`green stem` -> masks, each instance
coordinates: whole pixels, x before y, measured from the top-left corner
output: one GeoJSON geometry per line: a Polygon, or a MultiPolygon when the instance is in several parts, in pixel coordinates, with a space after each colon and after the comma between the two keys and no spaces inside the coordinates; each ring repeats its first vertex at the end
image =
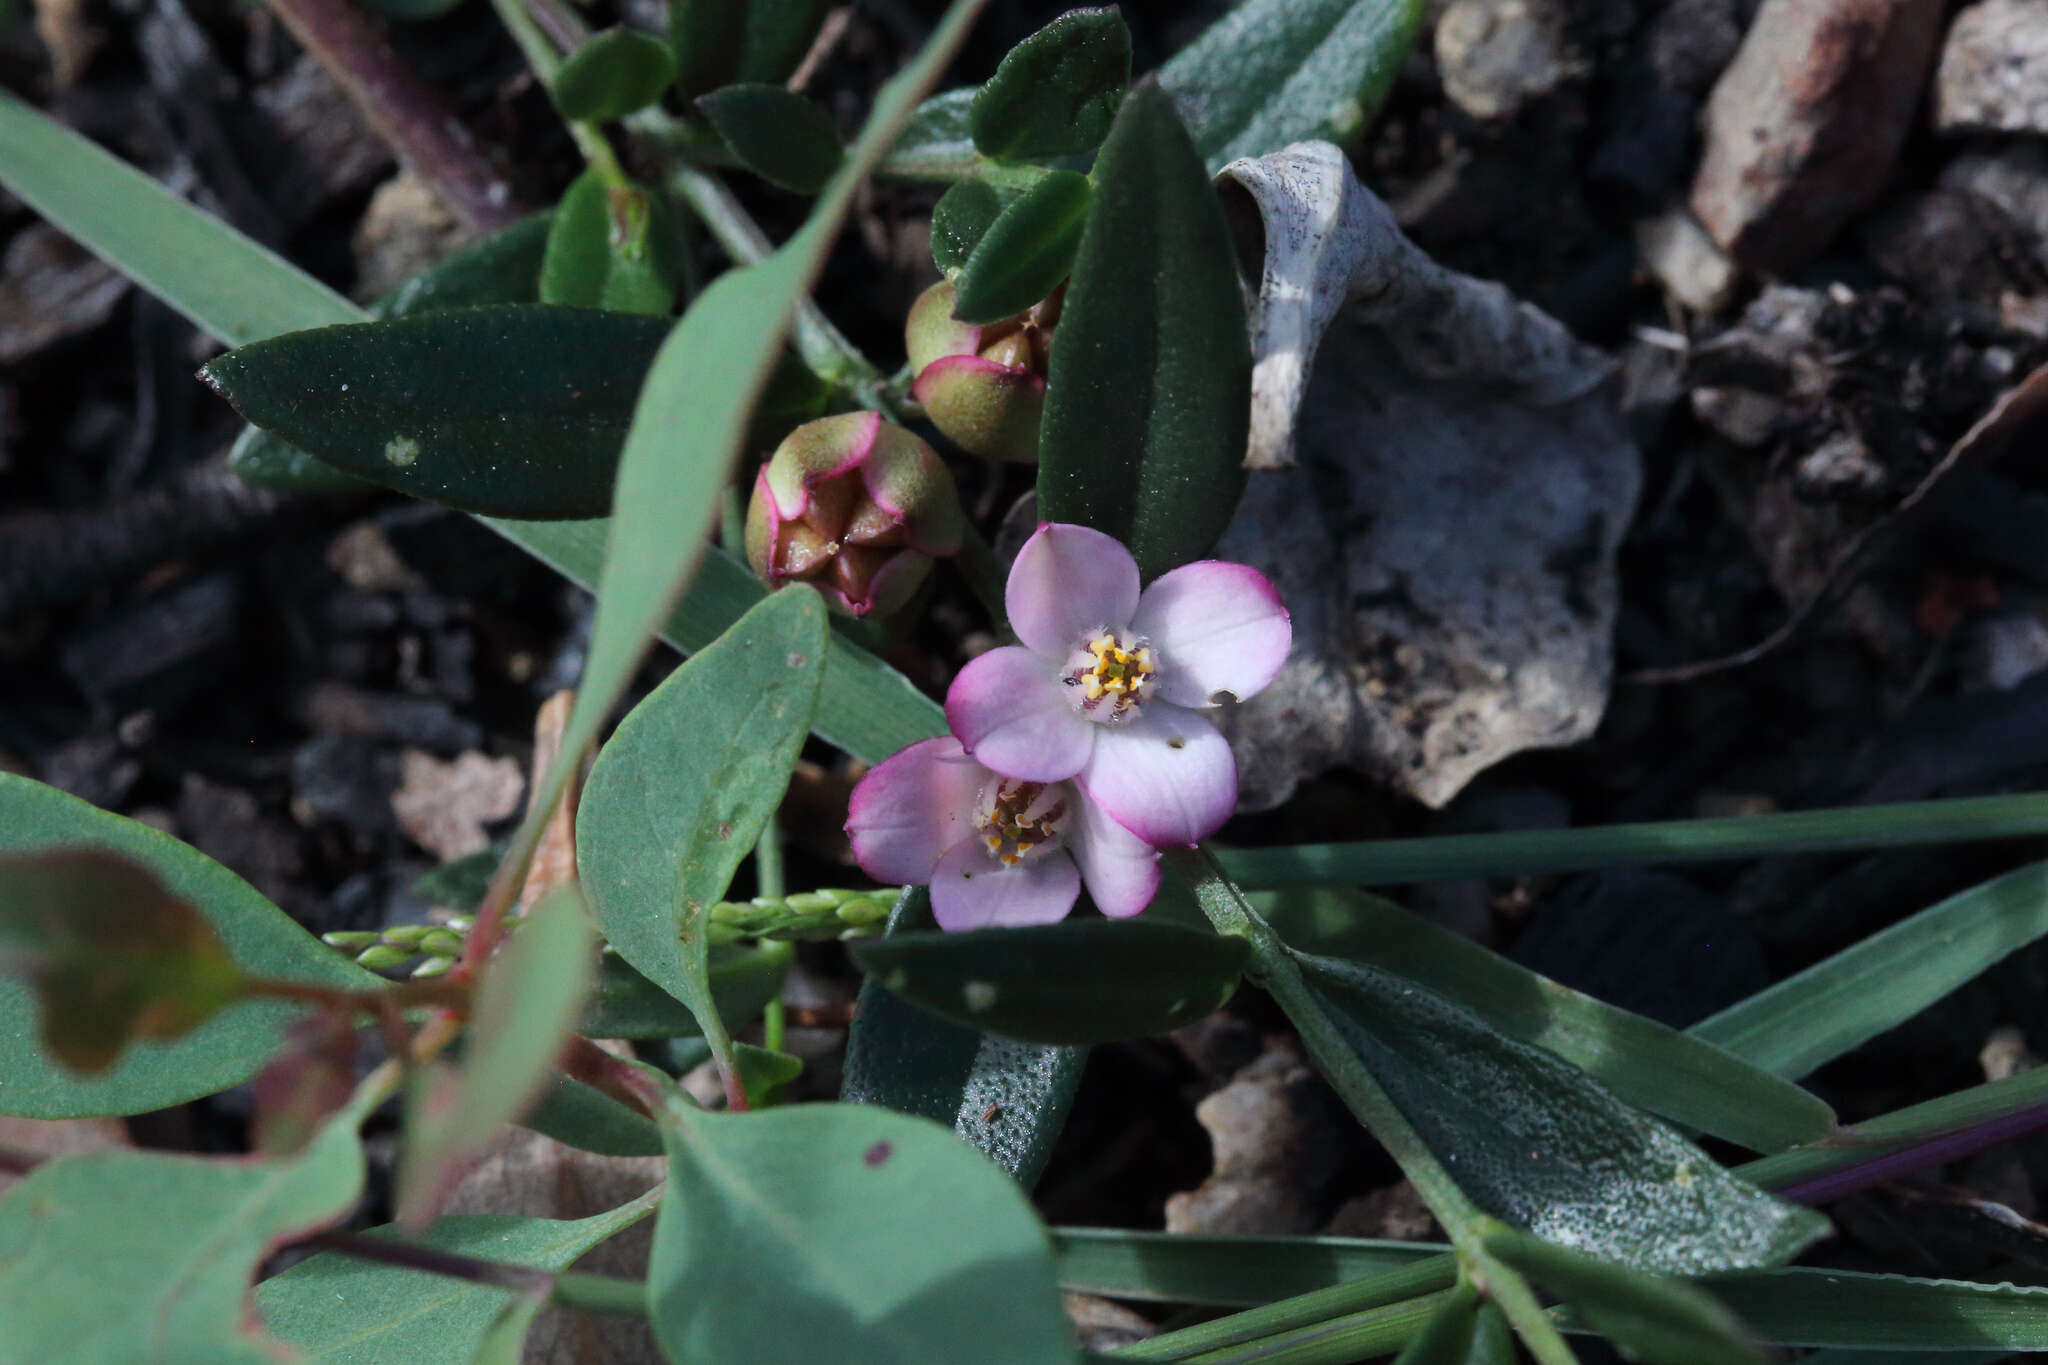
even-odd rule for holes
{"type": "Polygon", "coordinates": [[[1455,1288],[1334,1319],[1316,1325],[1274,1335],[1241,1345],[1191,1356],[1175,1357],[1192,1365],[1343,1365],[1398,1349],[1423,1331],[1437,1311],[1459,1294],[1455,1288]]]}
{"type": "Polygon", "coordinates": [[[1450,1237],[1462,1261],[1499,1306],[1540,1365],[1567,1365],[1575,1359],[1521,1276],[1485,1251],[1484,1236],[1499,1224],[1471,1203],[1403,1114],[1338,1032],[1305,980],[1295,959],[1205,849],[1175,851],[1168,854],[1195,887],[1198,901],[1218,932],[1246,939],[1251,951],[1247,978],[1267,991],[1293,1022],[1319,1073],[1392,1157],[1450,1237]]]}
{"type": "Polygon", "coordinates": [[[1119,1358],[1141,1361],[1174,1361],[1308,1329],[1452,1288],[1458,1280],[1456,1257],[1445,1255],[1269,1304],[1157,1336],[1116,1351],[1119,1358]]]}
{"type": "Polygon", "coordinates": [[[1219,851],[1220,866],[1241,886],[1253,890],[1332,885],[1368,886],[1493,876],[1530,875],[1630,866],[1736,859],[1795,853],[1850,850],[2048,835],[2048,794],[2022,794],[1735,817],[1629,824],[1597,828],[1510,832],[1219,851]]]}
{"type": "Polygon", "coordinates": [[[582,1310],[646,1318],[649,1312],[647,1283],[642,1281],[607,1275],[565,1271],[554,1274],[551,1298],[555,1302],[582,1310]]]}
{"type": "MultiPolygon", "coordinates": [[[[772,811],[764,824],[755,852],[757,896],[778,900],[786,894],[780,819],[772,811]]],[[[763,1045],[774,1051],[781,1051],[785,1042],[786,1014],[783,1000],[779,992],[763,1006],[763,1045]]],[[[783,943],[778,951],[786,958],[794,956],[794,944],[783,943]]]]}

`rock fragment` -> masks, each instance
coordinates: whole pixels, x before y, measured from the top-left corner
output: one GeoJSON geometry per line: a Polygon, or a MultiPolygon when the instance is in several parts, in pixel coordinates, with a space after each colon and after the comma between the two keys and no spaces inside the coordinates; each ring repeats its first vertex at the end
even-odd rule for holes
{"type": "Polygon", "coordinates": [[[2048,132],[2048,7],[2035,0],[1984,0],[1963,9],[1956,17],[1943,46],[1936,78],[1934,120],[1942,131],[2048,132]]]}
{"type": "Polygon", "coordinates": [[[1716,83],[1706,111],[1704,153],[1690,203],[1701,224],[1740,265],[1764,272],[1782,272],[1810,259],[1883,189],[1912,120],[1935,52],[1943,8],[1941,0],[1764,0],[1734,60],[1716,83]]]}

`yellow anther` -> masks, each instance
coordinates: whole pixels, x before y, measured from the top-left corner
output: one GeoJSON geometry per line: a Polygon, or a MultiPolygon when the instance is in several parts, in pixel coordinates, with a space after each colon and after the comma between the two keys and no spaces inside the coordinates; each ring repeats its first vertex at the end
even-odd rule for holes
{"type": "Polygon", "coordinates": [[[1099,674],[1092,672],[1083,677],[1082,682],[1085,696],[1090,701],[1098,700],[1103,695],[1103,682],[1099,674]]]}

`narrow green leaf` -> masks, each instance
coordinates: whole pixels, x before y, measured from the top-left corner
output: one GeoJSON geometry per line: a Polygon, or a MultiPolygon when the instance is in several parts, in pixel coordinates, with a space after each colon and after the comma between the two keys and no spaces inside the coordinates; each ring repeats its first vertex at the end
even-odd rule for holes
{"type": "Polygon", "coordinates": [[[1823,1217],[1781,1202],[1736,1179],[1666,1125],[1622,1104],[1601,1084],[1553,1055],[1496,1032],[1466,1011],[1401,977],[1358,963],[1300,955],[1304,977],[1329,1020],[1433,1151],[1441,1155],[1463,1192],[1486,1211],[1560,1245],[1654,1273],[1692,1275],[1781,1264],[1827,1231],[1823,1217]]]}
{"type": "Polygon", "coordinates": [[[599,1090],[559,1074],[546,1082],[533,1109],[519,1121],[522,1126],[580,1149],[610,1156],[659,1156],[663,1151],[659,1130],[651,1120],[599,1090]]]}
{"type": "MultiPolygon", "coordinates": [[[[1102,1228],[1057,1227],[1052,1230],[1057,1276],[1064,1289],[1116,1298],[1238,1308],[1256,1306],[1431,1263],[1430,1279],[1400,1282],[1403,1294],[1432,1292],[1450,1286],[1456,1275],[1442,1245],[1326,1236],[1303,1237],[1212,1236],[1102,1228]]],[[[1365,1305],[1348,1302],[1346,1310],[1365,1305]]]]}
{"type": "Polygon", "coordinates": [[[854,945],[854,960],[892,994],[959,1024],[1027,1042],[1080,1045],[1162,1033],[1211,1014],[1233,994],[1247,955],[1243,940],[1144,919],[1075,919],[1049,925],[959,933],[929,932],[894,934],[854,945]]]}
{"type": "Polygon", "coordinates": [[[77,845],[0,856],[0,976],[29,983],[38,997],[41,1045],[72,1072],[99,1076],[115,1065],[131,1044],[144,1041],[165,1042],[185,1036],[240,996],[245,981],[217,932],[198,908],[174,894],[142,864],[102,848],[77,845]]]}
{"type": "Polygon", "coordinates": [[[37,1168],[0,1201],[0,1363],[190,1361],[218,1365],[275,1365],[278,1347],[246,1319],[245,1299],[258,1266],[280,1241],[322,1228],[347,1213],[360,1195],[365,1167],[355,1127],[363,1115],[350,1111],[337,1118],[304,1153],[289,1159],[232,1161],[120,1149],[54,1160],[37,1168]]]}
{"type": "Polygon", "coordinates": [[[362,310],[281,258],[182,201],[154,181],[11,95],[0,94],[0,182],[49,220],[110,261],[202,329],[234,345],[302,328],[362,319],[362,310]]]}
{"type": "Polygon", "coordinates": [[[1460,1286],[1458,1290],[1443,1300],[1421,1333],[1408,1342],[1395,1359],[1394,1365],[1466,1365],[1477,1322],[1478,1297],[1468,1286],[1460,1286]]]}
{"type": "Polygon", "coordinates": [[[400,319],[292,333],[240,348],[212,361],[200,374],[248,420],[349,473],[400,491],[472,512],[520,517],[590,517],[608,508],[621,450],[642,382],[667,330],[666,320],[543,305],[502,305],[432,312],[400,319]]]}
{"type": "Polygon", "coordinates": [[[1465,1365],[1517,1365],[1519,1357],[1512,1329],[1498,1306],[1489,1300],[1481,1305],[1465,1365]]]}
{"type": "Polygon", "coordinates": [[[1227,231],[1207,174],[1170,104],[1156,85],[1146,81],[1129,94],[1095,165],[1095,194],[1072,273],[1053,356],[1041,441],[1038,489],[1041,518],[1090,525],[1126,542],[1147,579],[1206,553],[1229,520],[1242,488],[1251,365],[1243,302],[1227,231]]]}
{"type": "Polygon", "coordinates": [[[634,181],[613,189],[596,170],[586,170],[571,183],[554,215],[539,276],[539,295],[541,302],[666,317],[673,307],[682,272],[673,249],[673,233],[659,199],[634,181]]]}
{"type": "MultiPolygon", "coordinates": [[[[538,301],[537,283],[553,213],[536,213],[474,244],[455,251],[371,305],[370,318],[398,317],[441,308],[538,301]]],[[[327,493],[360,488],[363,482],[253,425],[245,426],[230,452],[229,466],[246,484],[285,491],[327,493]]]]}
{"type": "Polygon", "coordinates": [[[989,324],[1023,311],[1047,297],[1068,276],[1081,241],[1092,193],[1088,177],[1074,172],[1052,171],[1005,206],[980,237],[957,280],[954,316],[966,323],[989,324]]]}
{"type": "Polygon", "coordinates": [[[970,124],[974,145],[985,155],[1003,161],[1038,161],[1093,150],[1107,135],[1131,75],[1131,39],[1115,6],[1101,8],[1069,10],[1010,50],[972,104],[970,124]]]}
{"type": "MultiPolygon", "coordinates": [[[[1009,1173],[1023,1189],[1033,1188],[1065,1123],[1085,1065],[1087,1049],[1026,1044],[951,1024],[889,994],[872,976],[862,984],[846,1052],[841,1098],[847,1102],[880,1106],[947,1125],[1009,1173]]],[[[890,920],[890,933],[931,926],[927,888],[907,888],[890,920]]]]}
{"type": "Polygon", "coordinates": [[[520,1115],[540,1092],[572,1030],[595,970],[595,946],[576,887],[569,883],[544,895],[484,971],[471,1014],[467,1046],[459,1073],[440,1065],[421,1069],[408,1110],[398,1175],[397,1212],[401,1222],[418,1229],[433,1220],[464,1159],[481,1150],[500,1127],[520,1115]]]}
{"type": "Polygon", "coordinates": [[[619,118],[656,102],[678,75],[676,57],[666,42],[633,29],[615,28],[596,34],[565,60],[550,84],[549,93],[564,118],[575,121],[603,122],[619,118]]]}
{"type": "Polygon", "coordinates": [[[743,166],[773,184],[800,194],[815,194],[832,178],[845,157],[830,116],[818,105],[777,85],[735,83],[698,98],[697,106],[743,166]]]}
{"type": "Polygon", "coordinates": [[[1781,1078],[1678,1031],[1557,984],[1379,898],[1357,892],[1328,890],[1264,894],[1252,899],[1281,938],[1298,950],[1357,961],[1404,978],[1473,1013],[1504,1034],[1555,1053],[1599,1080],[1623,1100],[1679,1123],[1766,1153],[1821,1140],[1833,1130],[1834,1114],[1825,1103],[1781,1078]]]}
{"type": "Polygon", "coordinates": [[[486,1327],[469,1359],[469,1365],[520,1365],[525,1353],[527,1335],[538,1312],[547,1302],[543,1294],[517,1295],[502,1308],[486,1327]]]}
{"type": "Polygon", "coordinates": [[[1632,1355],[1653,1365],[1736,1365],[1764,1360],[1744,1326],[1708,1295],[1687,1285],[1579,1254],[1518,1231],[1502,1230],[1484,1238],[1487,1252],[1573,1302],[1575,1309],[1632,1355]]]}
{"type": "Polygon", "coordinates": [[[809,1358],[827,1341],[835,1363],[997,1359],[1022,1365],[1074,1361],[1043,1231],[1020,1188],[937,1124],[860,1105],[804,1105],[747,1115],[677,1112],[668,1131],[670,1178],[657,1223],[648,1283],[655,1335],[670,1359],[773,1365],[809,1358]]]}
{"type": "MultiPolygon", "coordinates": [[[[373,989],[380,980],[324,946],[234,874],[180,841],[147,826],[104,812],[53,788],[12,774],[0,774],[0,853],[44,850],[84,844],[111,851],[150,870],[163,887],[204,914],[241,970],[254,975],[343,988],[373,989]]],[[[83,1079],[64,1070],[39,1046],[35,993],[22,982],[0,978],[0,1113],[46,1118],[135,1113],[162,1108],[234,1085],[253,1076],[281,1046],[283,1025],[298,1011],[276,1002],[234,1004],[175,1041],[139,1044],[104,1075],[83,1079]]]]}
{"type": "Polygon", "coordinates": [[[758,1108],[770,1102],[776,1092],[802,1074],[804,1067],[802,1059],[789,1053],[741,1043],[736,1046],[735,1053],[739,1074],[750,1108],[758,1108]]]}
{"type": "Polygon", "coordinates": [[[1977,1347],[2048,1351],[2048,1288],[1796,1268],[1759,1275],[1712,1280],[1703,1286],[1759,1336],[1781,1345],[1952,1350],[1977,1347]]]}
{"type": "Polygon", "coordinates": [[[2048,931],[2048,862],[2035,863],[1953,896],[1694,1026],[1689,1032],[1777,1074],[1797,1078],[1897,1025],[2048,931]]]}
{"type": "Polygon", "coordinates": [[[932,211],[930,231],[934,263],[942,274],[950,274],[964,267],[974,248],[1002,212],[1007,200],[995,187],[982,180],[962,180],[951,186],[939,199],[932,211]]]}
{"type": "Polygon", "coordinates": [[[809,725],[823,673],[827,632],[823,599],[806,587],[771,595],[707,648],[683,664],[628,715],[600,753],[586,784],[577,821],[579,872],[607,941],[639,972],[689,1006],[716,1051],[726,1046],[708,975],[706,912],[721,897],[781,799],[809,725]]]}
{"type": "MultiPolygon", "coordinates": [[[[323,1365],[386,1365],[419,1359],[461,1360],[476,1344],[512,1294],[504,1289],[322,1251],[256,1286],[255,1303],[267,1326],[282,1340],[323,1365]]],[[[369,1230],[368,1236],[424,1246],[439,1251],[555,1270],[565,1269],[589,1250],[653,1212],[653,1200],[640,1200],[586,1219],[564,1220],[497,1215],[455,1215],[442,1218],[417,1238],[406,1237],[395,1224],[369,1230]]]]}
{"type": "MultiPolygon", "coordinates": [[[[634,1039],[688,1037],[701,1032],[694,1016],[679,1000],[619,957],[606,956],[578,1030],[591,1037],[634,1039]]],[[[780,950],[723,943],[709,948],[707,966],[709,987],[718,1016],[734,1026],[757,1018],[770,1000],[779,995],[788,970],[788,957],[780,950]]]]}
{"type": "Polygon", "coordinates": [[[734,79],[743,82],[782,83],[795,71],[814,42],[831,0],[745,0],[746,20],[745,35],[734,79]]]}
{"type": "Polygon", "coordinates": [[[1378,886],[1447,879],[1535,875],[1616,867],[1694,863],[1806,852],[1833,852],[1923,844],[2038,837],[2048,833],[2048,795],[2024,794],[1773,814],[1555,830],[1505,832],[1222,851],[1218,856],[1235,881],[1253,890],[1329,885],[1378,886]]]}
{"type": "Polygon", "coordinates": [[[1317,139],[1353,144],[1390,90],[1426,8],[1425,0],[1247,0],[1224,15],[1162,67],[1158,78],[1185,118],[1210,171],[1238,157],[1263,155],[1297,141],[1317,139]]]}

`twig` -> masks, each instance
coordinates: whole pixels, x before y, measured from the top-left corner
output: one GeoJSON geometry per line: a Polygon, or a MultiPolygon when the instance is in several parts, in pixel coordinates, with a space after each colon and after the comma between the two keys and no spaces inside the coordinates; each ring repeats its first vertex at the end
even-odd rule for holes
{"type": "Polygon", "coordinates": [[[485,233],[507,226],[529,211],[515,200],[510,184],[483,155],[446,101],[399,59],[381,33],[346,0],[271,0],[271,9],[336,82],[378,136],[433,189],[444,204],[474,232],[485,233]]]}
{"type": "Polygon", "coordinates": [[[1814,1205],[1830,1202],[1920,1170],[1954,1161],[2029,1133],[2048,1128],[2048,1102],[1934,1136],[1904,1148],[1774,1191],[1782,1198],[1795,1203],[1814,1205]]]}
{"type": "Polygon", "coordinates": [[[299,1245],[318,1250],[333,1251],[349,1257],[461,1279],[473,1283],[498,1287],[522,1294],[547,1295],[554,1289],[555,1277],[551,1272],[532,1267],[486,1260],[448,1252],[392,1238],[373,1238],[361,1234],[328,1232],[315,1235],[299,1245]]]}
{"type": "Polygon", "coordinates": [[[793,93],[803,93],[848,32],[853,16],[853,7],[848,5],[834,8],[826,14],[808,51],[786,83],[786,88],[793,93]]]}

